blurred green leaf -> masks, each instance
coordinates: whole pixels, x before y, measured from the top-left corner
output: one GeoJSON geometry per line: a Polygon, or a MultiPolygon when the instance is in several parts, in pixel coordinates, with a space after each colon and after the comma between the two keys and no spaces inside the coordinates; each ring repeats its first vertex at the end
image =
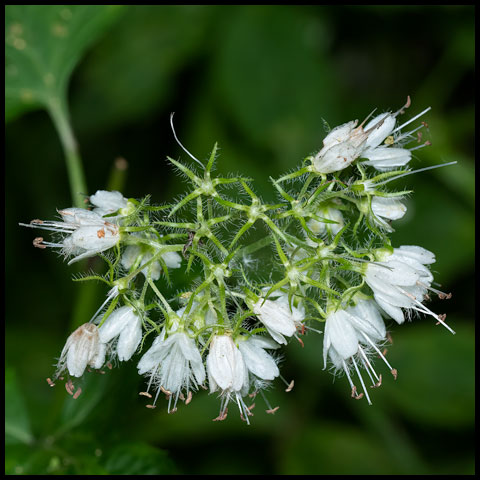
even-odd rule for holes
{"type": "Polygon", "coordinates": [[[378,438],[371,436],[366,432],[338,423],[323,423],[319,425],[310,425],[304,432],[302,436],[295,437],[295,441],[285,444],[280,460],[282,474],[291,475],[307,475],[311,474],[334,475],[350,475],[393,474],[398,473],[396,466],[390,461],[390,457],[383,444],[378,438]]]}
{"type": "Polygon", "coordinates": [[[75,399],[71,397],[66,398],[61,416],[61,426],[56,435],[60,435],[81,424],[87,419],[92,412],[100,403],[104,395],[107,391],[111,382],[111,377],[108,375],[101,375],[96,372],[85,373],[82,379],[72,379],[75,389],[81,388],[82,392],[79,397],[75,399]]]}
{"type": "Polygon", "coordinates": [[[406,415],[421,424],[440,425],[458,428],[462,426],[467,427],[474,421],[474,376],[474,332],[472,326],[450,319],[449,323],[456,331],[455,337],[446,331],[435,333],[444,327],[436,326],[433,318],[412,320],[415,324],[408,328],[397,329],[394,334],[395,348],[389,349],[389,361],[394,365],[402,364],[397,382],[385,382],[382,386],[391,398],[391,402],[406,415]]]}
{"type": "Polygon", "coordinates": [[[109,474],[116,475],[158,475],[173,474],[177,473],[173,463],[165,451],[156,448],[146,443],[138,442],[133,442],[116,446],[110,453],[105,463],[105,467],[109,474]]]}
{"type": "Polygon", "coordinates": [[[193,53],[201,49],[211,14],[213,10],[205,6],[195,5],[131,5],[127,15],[114,27],[89,57],[78,79],[83,88],[78,89],[72,109],[80,129],[84,129],[112,127],[132,122],[158,108],[171,97],[176,85],[176,73],[183,66],[193,53]],[[93,122],[91,105],[96,105],[93,122]]]}
{"type": "Polygon", "coordinates": [[[327,25],[318,17],[311,16],[293,6],[278,6],[274,9],[264,6],[251,6],[239,8],[226,18],[223,33],[225,37],[219,47],[219,53],[211,81],[220,92],[223,109],[229,108],[246,135],[258,143],[274,150],[285,167],[290,168],[310,153],[312,148],[317,148],[324,135],[322,117],[329,118],[332,104],[332,79],[324,52],[328,41],[327,25]]]}
{"type": "Polygon", "coordinates": [[[31,444],[34,440],[31,430],[27,410],[23,396],[18,386],[14,369],[6,366],[5,373],[5,441],[7,445],[23,443],[24,444],[31,444]]]}
{"type": "Polygon", "coordinates": [[[111,5],[5,5],[5,29],[6,33],[5,48],[5,116],[6,122],[26,111],[48,105],[54,98],[63,98],[71,73],[88,46],[92,44],[117,16],[122,7],[111,5]]]}

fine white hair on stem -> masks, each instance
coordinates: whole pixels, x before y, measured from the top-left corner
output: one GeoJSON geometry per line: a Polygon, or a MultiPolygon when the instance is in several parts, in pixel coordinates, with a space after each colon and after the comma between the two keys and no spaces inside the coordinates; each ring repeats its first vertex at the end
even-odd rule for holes
{"type": "Polygon", "coordinates": [[[174,137],[177,142],[182,149],[195,161],[199,164],[200,164],[203,169],[204,167],[204,166],[201,161],[200,161],[187,150],[179,140],[176,134],[173,123],[173,119],[175,112],[172,112],[170,116],[170,123],[174,137]]]}

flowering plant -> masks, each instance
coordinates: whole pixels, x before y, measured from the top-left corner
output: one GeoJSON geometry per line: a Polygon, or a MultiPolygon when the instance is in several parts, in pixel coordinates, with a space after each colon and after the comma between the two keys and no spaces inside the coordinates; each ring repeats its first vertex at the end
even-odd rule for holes
{"type": "Polygon", "coordinates": [[[330,366],[335,374],[345,374],[353,398],[371,401],[367,380],[372,388],[381,386],[382,376],[374,366],[374,358],[379,358],[396,379],[398,372],[387,360],[384,348],[390,337],[387,327],[391,319],[400,324],[421,312],[454,333],[443,315],[436,314],[425,305],[431,291],[441,298],[451,297],[435,288],[429,265],[435,262],[434,254],[419,246],[391,245],[392,222],[407,213],[403,200],[411,191],[389,191],[387,185],[396,179],[434,167],[410,170],[411,153],[429,144],[422,141],[422,129],[428,127],[425,122],[406,132],[405,128],[425,114],[429,108],[398,126],[398,118],[410,105],[410,98],[398,112],[386,112],[366,119],[359,125],[355,119],[329,131],[318,154],[306,157],[300,167],[271,182],[279,197],[276,204],[266,204],[254,191],[251,180],[240,176],[219,177],[213,174],[219,148],[214,147],[205,165],[184,148],[172,130],[179,144],[195,163],[195,167],[168,157],[169,162],[185,177],[191,189],[175,203],[152,206],[149,195],[141,199],[125,198],[121,192],[100,190],[88,198],[89,210],[76,207],[59,210],[60,219],[52,221],[33,220],[25,226],[53,231],[59,237],[53,242],[37,236],[33,243],[37,248],[55,247],[71,263],[97,255],[107,263],[106,275],[88,274],[81,279],[99,281],[108,286],[106,299],[91,318],[68,337],[50,385],[67,377],[67,390],[76,398],[80,393],[70,377],[80,378],[91,369],[100,369],[133,359],[138,353],[138,373],[147,377],[148,387],[140,394],[153,399],[148,408],[155,408],[160,392],[167,397],[169,414],[176,411],[179,400],[189,405],[195,392],[203,387],[220,396],[219,421],[227,417],[229,402],[237,403],[242,419],[249,423],[257,393],[261,395],[270,414],[280,407],[272,408],[264,392],[279,377],[291,392],[294,382],[284,379],[279,370],[279,351],[293,336],[303,347],[306,333],[323,334],[323,368],[330,366]],[[169,299],[164,292],[177,269],[183,269],[190,287],[169,299]],[[268,255],[259,267],[259,251],[268,255]],[[259,238],[252,240],[251,232],[255,229],[259,238]]]}

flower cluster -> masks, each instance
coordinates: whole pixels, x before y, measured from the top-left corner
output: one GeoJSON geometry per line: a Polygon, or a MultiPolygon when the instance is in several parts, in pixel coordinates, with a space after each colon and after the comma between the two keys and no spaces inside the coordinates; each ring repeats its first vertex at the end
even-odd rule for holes
{"type": "Polygon", "coordinates": [[[148,196],[141,200],[125,198],[120,192],[98,191],[88,198],[90,209],[68,208],[58,211],[60,219],[51,221],[34,220],[25,226],[53,231],[56,241],[34,240],[36,248],[56,247],[72,263],[95,255],[105,260],[106,272],[102,275],[88,275],[82,280],[99,280],[109,286],[107,297],[89,321],[75,330],[68,338],[59,358],[54,381],[68,375],[67,390],[73,394],[72,377],[82,377],[86,371],[110,368],[135,357],[139,375],[146,376],[147,388],[139,394],[153,400],[146,407],[155,408],[161,392],[167,397],[169,414],[176,411],[180,401],[189,404],[195,392],[202,388],[220,397],[219,415],[213,420],[225,420],[230,403],[236,405],[244,422],[250,423],[257,393],[261,395],[269,413],[275,412],[264,393],[279,377],[291,392],[294,382],[285,380],[279,369],[280,350],[294,336],[303,347],[306,332],[323,333],[323,361],[319,354],[319,365],[346,376],[353,398],[371,400],[368,388],[382,385],[382,374],[374,364],[377,358],[396,379],[398,371],[390,365],[383,347],[389,340],[388,326],[391,320],[399,324],[421,313],[431,317],[453,333],[445,318],[425,306],[432,292],[445,299],[451,296],[436,290],[429,266],[436,261],[433,253],[416,245],[393,246],[388,235],[393,230],[392,222],[405,216],[407,206],[401,201],[410,191],[391,192],[386,189],[390,181],[416,172],[408,168],[413,151],[429,144],[420,139],[425,122],[409,131],[403,129],[426,113],[429,108],[399,126],[397,120],[410,105],[410,98],[399,111],[382,113],[360,123],[353,120],[330,130],[317,154],[307,157],[300,168],[272,182],[278,194],[277,204],[265,204],[253,189],[250,180],[242,177],[215,177],[212,173],[217,154],[216,144],[205,165],[186,151],[202,168],[197,170],[169,157],[170,163],[187,177],[191,190],[170,205],[152,206],[148,196]],[[244,202],[229,194],[228,186],[233,185],[244,193],[244,202]],[[249,234],[251,229],[258,232],[253,241],[249,234]]]}

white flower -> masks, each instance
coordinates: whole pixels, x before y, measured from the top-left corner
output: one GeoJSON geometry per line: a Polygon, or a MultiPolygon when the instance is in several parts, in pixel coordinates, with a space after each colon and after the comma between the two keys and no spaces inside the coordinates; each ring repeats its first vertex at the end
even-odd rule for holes
{"type": "MultiPolygon", "coordinates": [[[[132,267],[139,257],[142,256],[139,265],[140,267],[152,259],[155,250],[147,246],[133,245],[129,245],[125,250],[122,256],[121,261],[122,266],[128,270],[132,267]]],[[[181,267],[181,256],[176,252],[165,252],[161,256],[167,267],[173,269],[181,267]]],[[[142,270],[142,272],[147,279],[148,269],[150,269],[151,278],[155,281],[159,279],[161,274],[161,266],[158,261],[154,261],[142,270]]]]}
{"type": "Polygon", "coordinates": [[[62,253],[68,256],[75,256],[67,264],[71,264],[84,258],[91,257],[112,247],[120,241],[120,232],[118,226],[105,220],[96,213],[82,209],[76,208],[69,208],[59,211],[63,221],[50,221],[34,220],[29,224],[19,224],[21,225],[33,228],[39,228],[66,235],[61,242],[54,243],[45,241],[41,236],[34,240],[34,245],[39,248],[53,247],[61,249],[62,253]]]}
{"type": "Polygon", "coordinates": [[[248,393],[249,385],[249,380],[248,369],[245,363],[241,352],[229,335],[215,335],[210,343],[210,347],[206,362],[210,389],[211,394],[220,389],[222,400],[218,420],[223,420],[226,416],[227,411],[226,407],[231,397],[234,397],[239,408],[241,416],[249,423],[248,416],[251,414],[242,397],[248,393]]]}
{"type": "Polygon", "coordinates": [[[426,307],[422,302],[431,286],[433,277],[429,269],[425,266],[434,262],[436,258],[432,252],[417,246],[402,246],[394,249],[392,253],[383,252],[377,255],[380,261],[375,263],[369,263],[365,270],[365,280],[374,293],[374,297],[379,306],[399,324],[403,323],[405,319],[402,309],[413,310],[431,315],[454,334],[452,329],[445,324],[442,318],[426,307]]]}
{"type": "MultiPolygon", "coordinates": [[[[396,127],[396,117],[410,106],[410,97],[405,105],[395,113],[387,112],[377,116],[365,125],[364,130],[368,137],[362,146],[363,150],[359,156],[368,160],[361,162],[367,165],[370,165],[380,171],[384,171],[407,165],[412,156],[412,151],[422,146],[418,146],[410,149],[402,148],[404,144],[409,142],[415,138],[412,134],[420,129],[423,125],[409,132],[404,133],[400,133],[402,128],[419,118],[431,108],[428,108],[403,124],[396,127]]],[[[426,142],[423,146],[429,144],[426,142]]]]}
{"type": "Polygon", "coordinates": [[[406,206],[397,198],[374,196],[371,201],[371,209],[374,215],[374,221],[389,232],[394,231],[386,220],[396,220],[402,218],[405,214],[407,210],[406,206]]]}
{"type": "Polygon", "coordinates": [[[175,411],[177,401],[183,389],[188,393],[195,389],[205,381],[205,370],[201,356],[194,340],[182,331],[176,331],[165,339],[165,330],[157,337],[150,348],[142,357],[138,364],[138,374],[150,374],[149,389],[152,382],[157,386],[156,401],[160,391],[168,394],[169,400],[168,409],[170,413],[171,400],[174,396],[173,412],[175,411]]]}
{"type": "Polygon", "coordinates": [[[127,361],[133,356],[142,338],[142,323],[140,317],[134,311],[132,307],[128,306],[124,306],[114,311],[113,311],[105,321],[99,328],[100,341],[106,344],[118,337],[118,340],[115,346],[115,351],[120,361],[127,361]]]}
{"type": "Polygon", "coordinates": [[[323,147],[315,156],[313,160],[313,167],[316,172],[326,174],[341,170],[349,166],[361,153],[363,149],[362,145],[368,136],[364,134],[361,126],[355,128],[359,121],[351,121],[333,129],[323,141],[323,147]]]}
{"type": "MultiPolygon", "coordinates": [[[[316,220],[312,218],[307,221],[307,225],[312,232],[313,233],[318,236],[322,236],[327,233],[334,236],[344,227],[344,221],[343,216],[340,210],[333,208],[327,207],[321,209],[317,212],[318,216],[324,217],[325,219],[330,220],[337,223],[328,223],[316,220]]],[[[309,245],[313,247],[318,245],[307,236],[306,241],[309,245]]]]}
{"type": "Polygon", "coordinates": [[[78,328],[69,336],[61,353],[57,368],[57,376],[66,368],[71,376],[77,377],[81,377],[84,371],[87,366],[97,369],[101,368],[105,359],[105,346],[100,340],[97,326],[91,323],[86,323],[78,328]]]}
{"type": "Polygon", "coordinates": [[[379,386],[381,382],[381,376],[377,375],[369,358],[369,353],[373,350],[378,354],[391,370],[392,374],[396,377],[397,373],[390,365],[379,349],[377,345],[386,339],[386,329],[381,315],[373,300],[359,299],[355,306],[330,313],[327,318],[325,327],[323,348],[324,368],[327,364],[327,356],[331,360],[336,370],[343,370],[346,374],[352,389],[352,396],[358,396],[357,392],[349,372],[353,366],[359,378],[367,399],[371,403],[368,393],[361,375],[359,367],[363,367],[367,372],[374,386],[379,386]]]}
{"type": "Polygon", "coordinates": [[[98,190],[95,194],[90,196],[90,203],[96,207],[93,211],[101,216],[108,215],[116,212],[127,207],[128,201],[120,192],[116,191],[112,191],[98,190]]]}
{"type": "Polygon", "coordinates": [[[280,372],[275,361],[272,356],[267,353],[264,349],[276,349],[281,346],[269,338],[253,335],[247,338],[243,337],[237,338],[238,346],[248,371],[263,380],[272,380],[278,376],[280,372]]]}
{"type": "MultiPolygon", "coordinates": [[[[297,307],[293,305],[289,305],[287,294],[281,294],[276,300],[272,300],[261,298],[251,307],[253,311],[264,325],[272,337],[277,343],[286,344],[287,342],[284,336],[290,337],[295,334],[297,325],[301,323],[305,318],[305,314],[303,306],[297,307]]],[[[276,294],[272,294],[273,299],[276,294]]]]}

